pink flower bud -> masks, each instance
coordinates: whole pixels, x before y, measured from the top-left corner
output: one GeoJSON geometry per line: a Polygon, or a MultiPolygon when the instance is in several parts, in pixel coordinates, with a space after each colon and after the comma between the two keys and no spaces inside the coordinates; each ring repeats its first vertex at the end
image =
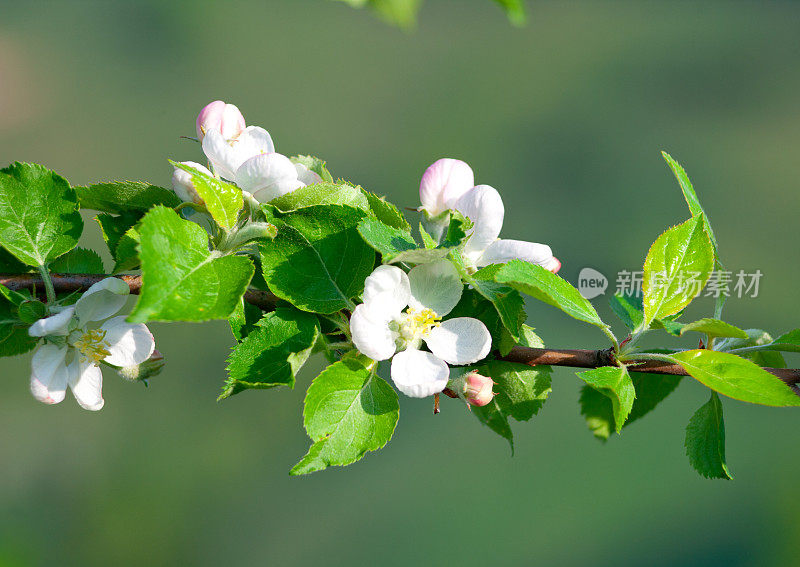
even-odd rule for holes
{"type": "MultiPolygon", "coordinates": [[[[199,196],[194,186],[191,173],[178,167],[175,167],[172,178],[172,182],[173,190],[180,199],[185,202],[192,202],[199,205],[204,205],[204,201],[199,196]]],[[[180,164],[185,165],[211,177],[214,177],[209,170],[200,164],[193,162],[187,161],[180,164]]]]}
{"type": "Polygon", "coordinates": [[[494,396],[492,389],[494,383],[491,378],[478,374],[477,371],[472,371],[464,377],[463,396],[469,404],[476,406],[484,406],[490,403],[494,396]]]}
{"type": "Polygon", "coordinates": [[[199,114],[196,121],[196,127],[198,139],[202,141],[207,131],[214,130],[220,132],[225,140],[229,140],[235,138],[240,135],[246,126],[244,117],[236,106],[231,104],[227,104],[219,100],[210,103],[203,108],[199,114]]]}

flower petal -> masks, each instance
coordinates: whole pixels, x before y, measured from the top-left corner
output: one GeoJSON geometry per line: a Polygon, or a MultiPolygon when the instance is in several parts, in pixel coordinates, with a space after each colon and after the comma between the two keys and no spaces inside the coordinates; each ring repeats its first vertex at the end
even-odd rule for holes
{"type": "Polygon", "coordinates": [[[80,406],[84,409],[92,411],[99,411],[104,405],[104,400],[102,396],[102,373],[100,367],[90,362],[81,362],[76,358],[68,365],[69,375],[68,382],[74,396],[80,406]]]}
{"type": "Polygon", "coordinates": [[[487,249],[498,237],[502,228],[504,217],[504,205],[498,192],[489,185],[480,185],[465,193],[456,203],[454,208],[472,220],[474,224],[471,235],[465,246],[465,253],[471,257],[487,249]]]}
{"type": "Polygon", "coordinates": [[[57,404],[64,400],[67,383],[68,371],[64,360],[69,349],[52,344],[43,344],[35,353],[32,359],[32,367],[30,388],[33,395],[38,401],[49,404],[57,404]]]}
{"type": "Polygon", "coordinates": [[[491,336],[484,323],[477,319],[466,317],[461,317],[444,321],[439,326],[432,329],[424,339],[427,345],[434,354],[450,364],[457,365],[471,364],[485,358],[491,349],[491,336]]]}
{"type": "Polygon", "coordinates": [[[221,133],[225,139],[229,139],[238,136],[245,128],[245,119],[237,107],[232,104],[227,104],[222,101],[218,100],[210,103],[203,108],[196,119],[196,128],[198,139],[202,140],[204,136],[208,131],[215,130],[221,133]]]}
{"type": "Polygon", "coordinates": [[[497,263],[504,263],[514,259],[519,259],[542,266],[549,270],[557,272],[561,262],[554,258],[550,245],[514,240],[501,239],[491,243],[478,260],[477,265],[481,267],[497,263]]]}
{"type": "Polygon", "coordinates": [[[75,314],[83,324],[88,322],[104,320],[118,312],[125,304],[130,293],[129,285],[118,278],[110,277],[93,284],[78,300],[75,305],[75,314]]]}
{"type": "Polygon", "coordinates": [[[453,208],[456,201],[466,192],[474,186],[474,174],[469,165],[462,161],[449,158],[444,158],[438,160],[426,169],[422,177],[420,185],[420,197],[423,210],[427,211],[431,216],[436,216],[445,210],[453,208]]]}
{"type": "Polygon", "coordinates": [[[274,152],[256,155],[244,162],[236,172],[236,182],[239,187],[249,192],[260,202],[265,203],[303,186],[302,182],[298,180],[296,166],[285,156],[274,152]]]}
{"type": "Polygon", "coordinates": [[[126,316],[119,316],[108,320],[101,326],[101,330],[106,331],[105,340],[108,344],[109,356],[105,357],[104,361],[115,366],[125,367],[140,364],[151,356],[155,348],[154,338],[145,324],[132,324],[125,321],[126,316]]]}
{"type": "Polygon", "coordinates": [[[364,291],[362,296],[364,304],[368,305],[370,313],[378,315],[382,318],[390,319],[400,314],[409,303],[411,296],[411,290],[409,278],[399,267],[387,265],[382,265],[377,268],[366,278],[364,291]]]}
{"type": "Polygon", "coordinates": [[[390,319],[378,313],[372,313],[366,304],[359,304],[355,309],[350,319],[350,328],[353,342],[358,351],[372,359],[377,361],[389,359],[396,352],[395,337],[389,326],[390,319]]]}
{"type": "Polygon", "coordinates": [[[410,306],[418,310],[427,308],[433,310],[440,318],[452,310],[460,300],[463,290],[463,285],[460,277],[453,264],[448,259],[435,262],[418,265],[409,272],[408,277],[411,289],[411,295],[410,306]]]}
{"type": "Polygon", "coordinates": [[[229,180],[235,180],[236,171],[245,161],[259,154],[274,152],[274,145],[268,132],[261,127],[249,126],[240,135],[229,140],[225,139],[222,134],[214,130],[208,131],[202,141],[203,150],[218,175],[229,180]]]}
{"type": "Polygon", "coordinates": [[[323,179],[315,172],[311,170],[304,165],[300,163],[295,163],[295,168],[297,172],[297,177],[300,181],[306,185],[321,183],[323,182],[323,179]]]}
{"type": "Polygon", "coordinates": [[[391,367],[391,377],[397,387],[401,392],[410,397],[420,398],[427,397],[440,392],[446,387],[449,377],[449,370],[447,364],[441,359],[431,353],[414,349],[408,349],[393,356],[391,367]]]}
{"type": "Polygon", "coordinates": [[[69,332],[69,325],[75,311],[75,306],[69,306],[60,312],[47,318],[39,319],[31,325],[28,331],[29,335],[33,337],[42,337],[50,335],[55,335],[66,336],[69,332]]]}

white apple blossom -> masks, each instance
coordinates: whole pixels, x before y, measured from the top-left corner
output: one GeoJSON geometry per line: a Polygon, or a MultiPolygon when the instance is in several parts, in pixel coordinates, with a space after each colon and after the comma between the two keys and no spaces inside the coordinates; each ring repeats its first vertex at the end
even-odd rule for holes
{"type": "Polygon", "coordinates": [[[123,307],[129,294],[129,286],[118,278],[107,278],[91,286],[74,305],[66,307],[54,315],[36,321],[29,329],[29,334],[34,337],[42,337],[44,342],[33,355],[30,391],[36,399],[47,404],[54,404],[62,402],[68,385],[80,406],[88,410],[97,411],[103,407],[101,361],[117,367],[128,367],[140,364],[149,359],[155,348],[153,336],[144,324],[130,324],[125,321],[125,316],[112,317],[123,307]]]}
{"type": "Polygon", "coordinates": [[[237,170],[235,176],[235,182],[242,190],[250,193],[257,201],[265,203],[291,192],[306,185],[322,182],[322,178],[302,164],[295,164],[287,157],[278,153],[272,152],[258,155],[247,160],[237,170]]]}
{"type": "Polygon", "coordinates": [[[471,168],[463,161],[451,159],[440,159],[429,167],[424,174],[420,186],[421,210],[432,216],[438,215],[446,209],[457,210],[474,222],[471,234],[465,246],[465,256],[475,269],[492,264],[508,262],[513,259],[519,259],[540,265],[555,273],[560,269],[561,263],[553,255],[549,245],[516,240],[499,239],[504,219],[504,205],[498,192],[488,184],[475,186],[471,168]]]}
{"type": "Polygon", "coordinates": [[[442,391],[446,387],[449,377],[448,364],[459,365],[471,364],[486,357],[491,349],[491,336],[485,325],[476,318],[462,317],[441,321],[457,304],[463,291],[463,283],[451,262],[445,260],[416,266],[407,274],[395,266],[384,265],[376,268],[366,280],[362,303],[354,309],[350,322],[353,341],[359,352],[377,361],[392,359],[391,376],[398,390],[411,397],[426,397],[442,391]],[[424,341],[431,352],[418,350],[424,341]]]}

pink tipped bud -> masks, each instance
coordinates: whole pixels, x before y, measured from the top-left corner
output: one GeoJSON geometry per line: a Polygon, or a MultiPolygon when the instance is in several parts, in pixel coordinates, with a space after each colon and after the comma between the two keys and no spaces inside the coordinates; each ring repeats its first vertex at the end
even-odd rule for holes
{"type": "Polygon", "coordinates": [[[491,378],[478,374],[475,370],[464,376],[463,393],[463,397],[470,405],[477,406],[484,406],[490,403],[494,396],[492,389],[494,383],[491,378]]]}
{"type": "Polygon", "coordinates": [[[553,273],[558,273],[562,265],[560,261],[557,258],[553,257],[546,267],[546,269],[547,269],[553,273]]]}
{"type": "Polygon", "coordinates": [[[202,140],[206,132],[213,130],[220,132],[227,141],[240,135],[246,126],[244,117],[236,106],[219,100],[210,103],[203,108],[199,114],[196,121],[196,127],[198,139],[202,140]]]}
{"type": "Polygon", "coordinates": [[[116,371],[125,379],[131,381],[143,381],[161,372],[165,364],[164,356],[158,350],[154,350],[149,359],[138,365],[120,368],[116,371]]]}
{"type": "MultiPolygon", "coordinates": [[[[178,167],[175,167],[172,178],[172,182],[173,190],[180,199],[185,202],[192,202],[199,205],[204,205],[204,202],[197,192],[195,188],[191,173],[178,167]]],[[[200,164],[193,162],[188,161],[180,163],[204,174],[213,177],[210,171],[200,164]]]]}

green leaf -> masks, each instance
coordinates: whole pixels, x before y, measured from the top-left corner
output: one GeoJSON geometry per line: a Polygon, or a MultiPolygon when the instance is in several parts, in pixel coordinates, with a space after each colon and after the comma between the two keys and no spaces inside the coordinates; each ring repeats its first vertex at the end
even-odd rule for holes
{"type": "Polygon", "coordinates": [[[516,26],[520,26],[525,24],[527,18],[525,9],[524,0],[493,0],[503,8],[510,22],[516,26]]]}
{"type": "Polygon", "coordinates": [[[319,324],[315,316],[292,308],[278,307],[275,311],[267,314],[257,324],[255,329],[236,345],[228,359],[228,378],[218,399],[225,399],[245,389],[266,389],[283,385],[293,389],[297,372],[304,365],[310,354],[319,334],[319,324]]]}
{"type": "Polygon", "coordinates": [[[722,405],[716,393],[712,392],[710,400],[700,408],[692,417],[687,427],[685,445],[691,465],[703,476],[707,478],[729,479],[733,478],[728,469],[725,456],[725,432],[722,405]]]}
{"type": "MultiPolygon", "coordinates": [[[[630,372],[630,376],[636,393],[636,397],[628,417],[623,426],[627,427],[632,423],[650,412],[675,389],[684,376],[649,374],[630,372]]],[[[588,385],[583,386],[580,397],[581,414],[585,416],[588,427],[598,439],[605,440],[615,431],[615,421],[611,399],[588,385]]]]}
{"type": "Polygon", "coordinates": [[[351,299],[362,292],[365,279],[372,271],[375,261],[375,254],[372,248],[363,241],[356,228],[365,215],[363,211],[351,207],[336,205],[320,205],[302,208],[288,215],[278,217],[274,222],[278,227],[278,234],[272,242],[260,244],[260,248],[264,277],[272,292],[303,310],[326,314],[353,306],[351,299]]]}
{"type": "MultiPolygon", "coordinates": [[[[389,226],[375,219],[367,218],[359,223],[358,230],[364,241],[382,255],[382,263],[387,264],[405,262],[416,264],[436,262],[443,259],[462,242],[458,238],[459,234],[464,234],[460,228],[454,229],[450,239],[446,239],[434,248],[420,247],[408,231],[389,226]]],[[[456,221],[459,225],[461,221],[456,221]]]]}
{"type": "Polygon", "coordinates": [[[499,283],[504,283],[519,291],[560,309],[575,319],[603,328],[607,328],[590,302],[582,297],[577,289],[563,279],[540,266],[519,260],[513,260],[500,268],[495,275],[495,280],[499,283]]]}
{"type": "Polygon", "coordinates": [[[681,311],[701,292],[714,267],[714,254],[708,237],[703,228],[702,217],[693,217],[682,224],[671,228],[659,236],[648,252],[644,267],[643,282],[644,326],[648,327],[655,318],[663,318],[681,311]]]}
{"type": "Polygon", "coordinates": [[[776,348],[776,350],[780,350],[788,352],[800,352],[800,329],[795,329],[780,336],[773,341],[773,344],[776,348]]]}
{"type": "Polygon", "coordinates": [[[239,302],[236,308],[229,318],[229,323],[233,335],[237,342],[240,342],[253,331],[256,329],[256,324],[263,318],[263,313],[261,309],[247,302],[242,297],[239,302]]]}
{"type": "Polygon", "coordinates": [[[322,205],[346,205],[366,212],[370,210],[369,203],[361,188],[344,182],[335,183],[327,182],[301,187],[287,194],[272,200],[270,204],[282,212],[288,212],[311,206],[322,205]]]}
{"type": "Polygon", "coordinates": [[[17,274],[31,271],[31,267],[21,262],[7,250],[4,248],[0,247],[0,273],[11,274],[17,274]]]}
{"type": "Polygon", "coordinates": [[[635,388],[626,367],[612,367],[608,366],[577,373],[578,377],[584,380],[587,384],[607,397],[611,400],[616,432],[620,432],[632,409],[636,395],[635,388]]]}
{"type": "Polygon", "coordinates": [[[115,253],[115,265],[113,271],[114,274],[135,269],[140,266],[139,251],[141,236],[139,232],[140,225],[138,224],[126,231],[119,241],[115,253]]]}
{"type": "Polygon", "coordinates": [[[729,353],[701,349],[681,352],[669,355],[662,355],[662,359],[681,365],[690,375],[711,389],[729,397],[747,402],[771,406],[800,406],[800,398],[783,382],[751,361],[729,353]]]}
{"type": "Polygon", "coordinates": [[[411,232],[411,227],[400,210],[394,205],[383,198],[363,189],[361,190],[367,198],[372,215],[378,220],[389,226],[403,230],[407,232],[411,232]]]}
{"type": "Polygon", "coordinates": [[[15,312],[15,307],[8,301],[0,298],[0,356],[12,356],[25,353],[33,349],[37,344],[39,338],[31,337],[28,333],[29,325],[25,324],[19,321],[15,312]]]}
{"type": "Polygon", "coordinates": [[[106,213],[101,213],[94,218],[100,226],[103,238],[108,247],[112,257],[116,257],[116,251],[120,241],[125,233],[138,223],[142,215],[135,213],[126,213],[117,216],[106,213]]]}
{"type": "Polygon", "coordinates": [[[159,205],[142,218],[140,253],[143,276],[143,285],[138,301],[128,320],[135,323],[151,321],[201,321],[227,318],[234,310],[245,291],[254,271],[252,263],[248,258],[240,256],[222,256],[217,252],[208,252],[208,235],[199,225],[182,219],[172,210],[159,205]]]}
{"type": "Polygon", "coordinates": [[[681,335],[689,331],[694,331],[707,334],[710,338],[721,337],[727,337],[744,339],[748,338],[747,332],[735,326],[720,320],[711,318],[704,318],[699,320],[683,325],[680,332],[681,335]]]}
{"type": "Polygon", "coordinates": [[[495,383],[493,390],[496,394],[495,399],[500,410],[504,414],[518,421],[527,421],[537,414],[543,406],[551,391],[551,368],[547,366],[530,366],[523,364],[501,361],[489,361],[477,368],[479,373],[492,378],[495,383]]]}
{"type": "Polygon", "coordinates": [[[687,204],[693,217],[702,217],[702,221],[715,251],[717,248],[717,242],[714,233],[707,216],[699,200],[691,182],[682,166],[667,153],[662,151],[662,155],[671,169],[677,180],[681,188],[687,204]]]}
{"type": "Polygon", "coordinates": [[[609,297],[609,303],[612,309],[615,313],[622,321],[628,329],[632,331],[638,328],[642,323],[644,317],[642,299],[641,295],[622,294],[618,293],[609,297]]]}
{"type": "MultiPolygon", "coordinates": [[[[786,350],[800,352],[800,346],[777,344],[769,333],[761,329],[745,329],[748,339],[729,338],[723,339],[715,343],[715,350],[722,351],[731,351],[735,349],[762,346],[766,349],[734,354],[752,361],[761,367],[786,368],[786,363],[782,354],[778,351],[787,346],[786,350]]],[[[779,339],[785,340],[785,335],[779,339]]]]}
{"type": "Polygon", "coordinates": [[[513,433],[509,424],[508,417],[502,410],[499,405],[498,401],[495,399],[486,405],[481,407],[473,407],[472,412],[480,422],[508,441],[513,455],[514,451],[513,433]]]}
{"type": "Polygon", "coordinates": [[[289,473],[295,475],[305,474],[325,469],[330,466],[341,466],[350,464],[363,457],[366,452],[381,449],[391,438],[399,417],[399,405],[396,392],[389,385],[366,366],[360,357],[349,357],[333,364],[323,371],[312,383],[305,398],[304,425],[308,434],[314,443],[305,457],[289,473]]]}
{"type": "Polygon", "coordinates": [[[470,285],[481,295],[493,304],[506,328],[515,341],[519,340],[521,328],[527,317],[523,298],[517,291],[506,285],[495,282],[497,272],[502,268],[502,264],[494,264],[479,270],[472,275],[466,274],[465,282],[470,285]]]}
{"type": "Polygon", "coordinates": [[[81,274],[105,274],[105,269],[101,257],[94,250],[83,248],[76,248],[53,261],[50,267],[50,271],[54,273],[81,274]]]}
{"type": "Polygon", "coordinates": [[[46,318],[49,314],[46,304],[38,300],[32,299],[20,303],[17,308],[17,316],[21,322],[29,325],[41,319],[46,318]]]}
{"type": "Polygon", "coordinates": [[[173,208],[181,204],[181,200],[177,197],[173,191],[144,182],[130,181],[114,181],[94,184],[75,188],[81,208],[116,214],[135,212],[143,214],[156,205],[162,205],[173,208]]]}
{"type": "Polygon", "coordinates": [[[308,169],[318,174],[322,178],[323,182],[333,183],[334,179],[326,167],[326,162],[316,157],[308,155],[298,155],[290,157],[290,160],[295,164],[300,164],[304,166],[308,169]]]}
{"type": "Polygon", "coordinates": [[[42,266],[75,247],[82,232],[83,222],[78,210],[75,192],[64,178],[39,165],[23,163],[16,163],[0,171],[0,244],[21,261],[32,266],[42,266]]]}
{"type": "Polygon", "coordinates": [[[240,212],[243,206],[243,195],[241,189],[235,185],[226,182],[203,173],[185,164],[176,162],[170,160],[171,165],[185,171],[190,174],[195,191],[205,204],[206,208],[218,225],[224,229],[229,231],[235,226],[240,212]]]}

